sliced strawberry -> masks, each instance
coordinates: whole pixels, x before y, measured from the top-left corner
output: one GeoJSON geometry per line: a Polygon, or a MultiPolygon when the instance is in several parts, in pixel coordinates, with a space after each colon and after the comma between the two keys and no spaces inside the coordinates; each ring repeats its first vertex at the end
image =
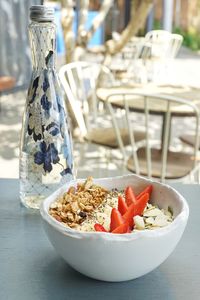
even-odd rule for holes
{"type": "Polygon", "coordinates": [[[99,232],[107,232],[107,231],[103,226],[103,225],[96,223],[94,226],[95,230],[99,232]]]}
{"type": "Polygon", "coordinates": [[[120,194],[118,197],[118,209],[121,214],[121,215],[125,214],[128,209],[128,207],[124,199],[120,194]]]}
{"type": "Polygon", "coordinates": [[[136,204],[135,206],[135,210],[134,215],[142,215],[145,208],[149,200],[150,195],[148,194],[150,193],[146,193],[144,194],[138,199],[136,204]]]}
{"type": "Polygon", "coordinates": [[[149,199],[149,195],[150,194],[146,193],[140,197],[137,202],[138,203],[133,203],[129,206],[127,211],[123,216],[124,220],[129,223],[129,224],[132,229],[134,225],[134,222],[133,217],[137,215],[142,215],[143,212],[149,199]]]}
{"type": "Polygon", "coordinates": [[[129,225],[131,227],[132,229],[134,225],[133,216],[134,218],[136,208],[135,207],[136,204],[134,203],[132,203],[128,208],[127,212],[123,215],[123,217],[126,223],[127,221],[129,225]]]}
{"type": "Polygon", "coordinates": [[[148,193],[150,197],[153,187],[154,186],[150,185],[148,186],[140,193],[136,196],[136,200],[137,200],[146,193],[148,193]]]}
{"type": "Polygon", "coordinates": [[[118,234],[129,233],[130,232],[129,223],[127,222],[125,223],[124,223],[119,226],[112,231],[112,233],[118,234]]]}
{"type": "Polygon", "coordinates": [[[136,198],[132,187],[130,186],[128,186],[125,190],[125,199],[127,206],[129,206],[133,203],[136,203],[136,198]]]}
{"type": "Polygon", "coordinates": [[[125,222],[124,221],[124,220],[122,216],[119,211],[115,208],[113,208],[111,214],[110,230],[111,232],[116,228],[125,222]]]}

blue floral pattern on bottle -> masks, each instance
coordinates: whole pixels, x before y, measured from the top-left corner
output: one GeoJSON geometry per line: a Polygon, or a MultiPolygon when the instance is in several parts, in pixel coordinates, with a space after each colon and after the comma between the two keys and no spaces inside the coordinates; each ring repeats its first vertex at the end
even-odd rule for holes
{"type": "MultiPolygon", "coordinates": [[[[67,174],[73,174],[73,167],[72,160],[69,154],[66,150],[70,142],[70,134],[68,126],[62,127],[62,122],[66,122],[66,118],[64,109],[61,104],[61,100],[58,89],[57,82],[57,78],[52,70],[48,70],[48,67],[41,72],[40,76],[37,76],[33,81],[32,88],[29,92],[30,94],[29,109],[29,113],[28,134],[32,136],[35,142],[42,141],[39,147],[39,151],[36,151],[34,155],[34,163],[43,166],[44,171],[48,173],[52,171],[52,164],[55,164],[59,162],[58,150],[57,149],[53,137],[60,135],[60,140],[64,139],[62,147],[64,155],[69,163],[66,168],[63,165],[63,170],[59,173],[63,176],[67,174]],[[45,138],[45,132],[49,132],[47,144],[45,138]],[[40,98],[37,96],[40,95],[40,98]]],[[[52,56],[52,52],[46,56],[48,57],[44,60],[48,63],[52,56]]]]}
{"type": "MultiPolygon", "coordinates": [[[[48,65],[32,80],[32,86],[29,90],[29,94],[28,109],[29,113],[28,128],[28,134],[33,137],[34,142],[41,142],[36,148],[34,155],[34,163],[43,167],[43,171],[47,173],[51,172],[53,168],[52,166],[60,161],[58,148],[58,140],[54,138],[59,136],[60,149],[62,149],[63,154],[67,162],[67,166],[60,164],[62,168],[59,175],[64,176],[67,174],[73,174],[73,164],[71,144],[71,139],[68,125],[66,122],[66,113],[62,102],[56,75],[55,74],[53,69],[48,68],[48,65]]],[[[50,51],[45,60],[46,64],[51,62],[53,53],[50,51]]]]}
{"type": "Polygon", "coordinates": [[[42,107],[45,111],[49,112],[50,109],[52,105],[50,101],[48,101],[48,99],[47,95],[44,94],[41,98],[41,103],[42,107]]]}
{"type": "Polygon", "coordinates": [[[34,155],[34,162],[39,165],[41,165],[42,164],[45,171],[46,172],[51,172],[52,170],[52,163],[54,164],[58,163],[60,159],[59,158],[57,149],[56,149],[54,144],[52,143],[47,146],[45,142],[43,140],[40,145],[40,151],[36,152],[34,155]]]}

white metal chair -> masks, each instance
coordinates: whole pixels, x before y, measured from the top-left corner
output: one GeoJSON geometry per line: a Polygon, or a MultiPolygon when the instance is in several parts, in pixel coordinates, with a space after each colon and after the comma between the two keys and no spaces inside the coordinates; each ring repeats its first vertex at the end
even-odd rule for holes
{"type": "Polygon", "coordinates": [[[162,30],[154,30],[149,32],[145,35],[145,37],[144,46],[142,50],[141,56],[143,60],[144,64],[146,68],[146,74],[148,81],[156,82],[160,82],[165,75],[166,67],[166,59],[168,54],[168,50],[170,45],[171,39],[171,35],[168,31],[162,30]]]}
{"type": "Polygon", "coordinates": [[[120,100],[126,112],[127,128],[130,134],[131,152],[131,156],[127,159],[127,152],[124,150],[128,170],[137,174],[160,179],[161,181],[178,179],[183,179],[197,171],[198,166],[197,163],[197,157],[199,145],[199,138],[198,134],[199,124],[199,110],[194,104],[186,100],[176,98],[164,95],[153,95],[132,92],[124,94],[116,94],[110,95],[107,99],[107,105],[113,120],[113,124],[120,143],[122,148],[124,147],[115,118],[114,108],[116,105],[116,97],[124,100],[120,100]],[[171,117],[173,113],[173,109],[174,108],[180,105],[188,106],[188,110],[193,114],[195,119],[194,140],[194,146],[192,154],[180,151],[174,152],[170,151],[169,146],[169,140],[171,125],[171,117]],[[151,109],[154,105],[158,105],[158,102],[164,110],[164,139],[160,149],[158,148],[153,148],[149,132],[150,130],[150,117],[151,109]],[[146,137],[145,147],[139,148],[135,142],[134,137],[134,129],[136,125],[131,117],[133,111],[134,103],[139,98],[143,104],[140,112],[144,112],[144,121],[146,137]]]}
{"type": "Polygon", "coordinates": [[[171,33],[167,31],[163,30],[152,30],[154,31],[149,31],[145,36],[145,42],[150,44],[151,46],[151,58],[153,59],[160,59],[165,58],[168,54],[168,50],[170,45],[171,39],[171,33]]]}
{"type": "Polygon", "coordinates": [[[144,47],[142,53],[142,57],[145,63],[147,70],[148,75],[148,79],[155,82],[166,81],[167,75],[169,76],[169,68],[172,63],[172,61],[176,56],[181,46],[183,39],[182,35],[176,34],[171,34],[170,32],[163,30],[154,30],[149,32],[145,36],[145,40],[144,47]]]}
{"type": "Polygon", "coordinates": [[[168,53],[168,57],[173,59],[174,58],[176,57],[178,53],[183,42],[183,36],[182,36],[179,34],[173,34],[175,33],[171,34],[171,38],[170,47],[168,53]]]}
{"type": "Polygon", "coordinates": [[[152,45],[151,55],[156,57],[155,53],[160,58],[174,58],[177,56],[178,52],[179,51],[183,41],[183,36],[179,34],[171,33],[167,31],[163,30],[155,30],[148,32],[145,36],[145,38],[146,42],[150,42],[152,45]]]}
{"type": "Polygon", "coordinates": [[[120,84],[133,83],[141,82],[146,83],[146,76],[144,79],[143,72],[144,71],[142,59],[140,59],[140,56],[143,45],[143,42],[144,38],[134,37],[123,47],[123,49],[113,57],[110,68],[114,71],[115,76],[116,80],[118,80],[120,84]]]}
{"type": "MultiPolygon", "coordinates": [[[[74,62],[61,67],[59,72],[59,76],[63,87],[66,94],[82,136],[84,139],[96,144],[104,146],[111,148],[117,148],[121,146],[117,137],[115,131],[112,126],[111,120],[108,119],[109,126],[105,126],[106,120],[105,112],[101,115],[100,122],[98,122],[99,116],[98,108],[98,104],[95,91],[96,91],[97,82],[99,81],[103,72],[109,74],[109,69],[103,66],[96,64],[85,62],[74,62]]],[[[120,127],[120,136],[123,141],[123,144],[126,145],[129,143],[129,134],[126,128],[120,127]]],[[[144,132],[137,132],[137,140],[142,140],[144,137],[144,132]]]]}
{"type": "Polygon", "coordinates": [[[148,32],[147,32],[145,36],[145,39],[148,40],[156,41],[159,40],[164,40],[168,38],[171,34],[169,31],[163,30],[152,30],[148,32]]]}

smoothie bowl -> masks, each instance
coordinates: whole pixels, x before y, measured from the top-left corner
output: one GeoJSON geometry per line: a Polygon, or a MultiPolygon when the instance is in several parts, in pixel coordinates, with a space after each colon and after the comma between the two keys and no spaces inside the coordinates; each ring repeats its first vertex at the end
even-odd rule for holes
{"type": "Polygon", "coordinates": [[[156,268],[170,255],[178,243],[184,231],[189,215],[189,209],[185,200],[179,193],[169,186],[134,175],[121,176],[123,177],[80,180],[76,180],[66,184],[46,199],[43,203],[40,210],[44,223],[44,227],[48,237],[58,254],[62,256],[67,263],[76,270],[94,279],[116,282],[134,279],[144,275],[156,268]]]}

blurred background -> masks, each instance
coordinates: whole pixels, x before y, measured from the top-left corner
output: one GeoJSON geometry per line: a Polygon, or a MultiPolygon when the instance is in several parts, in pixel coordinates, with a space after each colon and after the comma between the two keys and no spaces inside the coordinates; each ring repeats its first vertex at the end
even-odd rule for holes
{"type": "MultiPolygon", "coordinates": [[[[0,141],[0,177],[18,177],[18,157],[19,135],[21,127],[21,121],[31,74],[31,59],[28,35],[29,9],[31,5],[41,4],[54,6],[57,28],[57,71],[66,64],[76,61],[84,61],[101,64],[109,68],[118,85],[123,84],[145,84],[152,82],[159,84],[162,76],[162,83],[182,85],[199,89],[200,67],[199,53],[200,49],[200,0],[141,0],[137,0],[75,1],[69,0],[51,1],[29,0],[0,0],[0,103],[1,107],[0,116],[0,128],[1,132],[0,141]],[[170,57],[169,53],[164,57],[174,72],[161,75],[161,71],[157,77],[153,75],[152,66],[146,59],[152,58],[152,48],[147,43],[147,33],[154,30],[166,31],[182,37],[181,42],[175,50],[174,57],[170,57]],[[125,67],[120,69],[120,65],[125,67]]],[[[102,160],[98,166],[96,158],[90,161],[89,170],[85,159],[78,160],[80,150],[85,151],[84,146],[73,122],[72,115],[72,128],[74,139],[74,151],[80,171],[80,176],[94,169],[97,176],[102,176],[101,169],[104,175],[121,174],[123,168],[110,161],[102,160]]],[[[183,126],[190,126],[190,120],[188,122],[178,120],[176,128],[183,126]]],[[[90,158],[97,151],[101,153],[101,148],[94,149],[90,145],[91,153],[87,148],[90,158]]],[[[163,67],[163,55],[158,54],[162,61],[163,67]]],[[[163,53],[163,48],[158,51],[163,53]]]]}
{"type": "MultiPolygon", "coordinates": [[[[30,6],[36,4],[42,4],[44,1],[38,0],[1,0],[0,7],[0,38],[1,42],[0,53],[0,76],[6,75],[14,77],[16,81],[15,88],[20,88],[27,87],[30,78],[31,68],[30,54],[28,37],[29,11],[30,6]]],[[[162,29],[181,34],[184,38],[183,45],[189,49],[198,52],[200,48],[200,1],[196,0],[189,1],[187,0],[157,0],[152,1],[139,1],[142,2],[151,2],[154,4],[137,33],[137,36],[144,36],[146,32],[155,29],[162,29]]],[[[91,48],[95,46],[103,45],[107,40],[111,38],[113,32],[121,33],[130,21],[131,1],[115,0],[117,1],[110,1],[108,13],[98,29],[88,43],[87,47],[91,48]]],[[[63,59],[67,51],[64,44],[62,24],[62,16],[63,10],[71,10],[73,20],[71,24],[75,39],[77,34],[78,26],[78,18],[81,8],[81,2],[85,1],[45,1],[47,5],[49,4],[55,6],[56,16],[56,21],[58,29],[57,45],[58,59],[63,59]]],[[[100,7],[103,1],[89,1],[88,10],[88,15],[85,22],[85,29],[89,28],[94,17],[99,13],[100,7]]]]}

